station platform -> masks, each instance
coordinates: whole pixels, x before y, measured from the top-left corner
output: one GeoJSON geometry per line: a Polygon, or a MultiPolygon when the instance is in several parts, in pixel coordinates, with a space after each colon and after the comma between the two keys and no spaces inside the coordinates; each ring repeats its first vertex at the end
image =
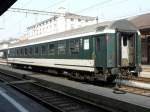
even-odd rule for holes
{"type": "Polygon", "coordinates": [[[42,106],[36,102],[23,95],[12,88],[6,85],[4,85],[0,83],[1,84],[0,89],[0,112],[50,112],[50,111],[42,106]]]}
{"type": "Polygon", "coordinates": [[[150,112],[150,97],[143,96],[135,94],[129,93],[118,93],[114,92],[114,90],[110,88],[106,88],[93,85],[81,82],[78,82],[66,79],[67,78],[58,77],[47,75],[39,74],[31,72],[27,72],[23,70],[20,70],[16,69],[6,66],[1,66],[0,64],[0,70],[8,70],[13,71],[15,75],[19,75],[21,77],[25,77],[28,79],[36,80],[42,83],[42,84],[46,84],[49,87],[64,92],[68,94],[73,95],[77,97],[80,97],[86,100],[93,102],[97,104],[106,106],[110,108],[116,108],[119,110],[126,112],[150,112]]]}
{"type": "Polygon", "coordinates": [[[148,72],[144,71],[140,73],[140,77],[146,78],[150,78],[150,72],[148,72]]]}
{"type": "Polygon", "coordinates": [[[7,65],[7,60],[5,59],[0,58],[0,64],[3,65],[7,65]]]}
{"type": "Polygon", "coordinates": [[[142,72],[140,73],[140,77],[149,78],[150,78],[150,65],[142,65],[142,72]]]}

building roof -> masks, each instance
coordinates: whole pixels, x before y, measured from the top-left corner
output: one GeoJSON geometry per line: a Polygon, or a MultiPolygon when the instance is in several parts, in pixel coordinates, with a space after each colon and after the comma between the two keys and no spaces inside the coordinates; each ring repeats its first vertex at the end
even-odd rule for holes
{"type": "Polygon", "coordinates": [[[145,29],[150,28],[150,13],[146,13],[148,14],[143,14],[135,17],[132,19],[131,20],[132,23],[136,25],[139,29],[145,29]]]}
{"type": "Polygon", "coordinates": [[[9,8],[18,0],[0,0],[0,16],[9,8]]]}
{"type": "Polygon", "coordinates": [[[85,16],[79,15],[73,13],[67,12],[66,14],[65,12],[65,17],[68,18],[77,18],[78,20],[78,18],[82,20],[82,19],[86,20],[91,21],[96,19],[96,17],[85,16]]]}
{"type": "MultiPolygon", "coordinates": [[[[85,16],[79,15],[72,13],[68,12],[64,12],[66,13],[59,13],[62,15],[66,18],[72,18],[75,19],[73,18],[78,19],[84,20],[91,21],[96,19],[96,17],[85,16]]],[[[27,28],[28,30],[31,29],[36,26],[44,23],[58,18],[60,15],[56,15],[50,18],[37,23],[31,26],[30,26],[27,28]]]]}

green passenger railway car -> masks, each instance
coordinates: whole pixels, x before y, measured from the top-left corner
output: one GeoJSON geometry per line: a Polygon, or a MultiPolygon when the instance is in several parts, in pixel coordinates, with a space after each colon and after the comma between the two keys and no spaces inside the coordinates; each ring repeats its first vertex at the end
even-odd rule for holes
{"type": "Polygon", "coordinates": [[[117,20],[119,21],[105,22],[101,23],[87,26],[80,28],[68,31],[46,36],[40,38],[28,40],[12,44],[9,45],[8,52],[8,62],[12,65],[25,67],[29,67],[35,69],[39,68],[44,69],[50,71],[55,71],[60,72],[72,77],[86,79],[106,79],[104,80],[114,79],[118,74],[125,76],[134,75],[138,75],[141,70],[140,64],[141,60],[141,53],[140,48],[141,50],[140,39],[140,34],[137,28],[133,24],[126,20],[117,20]]]}

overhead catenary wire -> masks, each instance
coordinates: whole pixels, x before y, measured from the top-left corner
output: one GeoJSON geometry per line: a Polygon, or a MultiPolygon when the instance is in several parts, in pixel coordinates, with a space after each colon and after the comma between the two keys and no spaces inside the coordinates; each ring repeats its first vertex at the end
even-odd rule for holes
{"type": "MultiPolygon", "coordinates": [[[[6,16],[6,13],[4,13],[4,15],[1,16],[3,17],[3,21],[2,21],[3,25],[5,27],[5,23],[6,23],[6,18],[11,18],[12,19],[13,15],[10,15],[9,17],[5,17],[6,16]]],[[[33,0],[28,0],[27,2],[24,3],[24,4],[22,4],[22,7],[19,8],[22,8],[30,4],[33,0]]],[[[2,28],[0,30],[6,29],[5,28],[2,28]]],[[[8,11],[7,12],[8,12],[8,11]]],[[[7,15],[8,16],[8,15],[7,15]]],[[[18,22],[19,23],[19,22],[18,22]]]]}
{"type": "MultiPolygon", "coordinates": [[[[34,0],[29,0],[24,4],[21,5],[23,6],[18,8],[22,8],[30,4],[32,4],[30,3],[34,0]]],[[[9,17],[7,18],[10,18],[12,16],[14,16],[12,15],[9,17]]],[[[8,13],[8,10],[7,11],[8,13]]]]}
{"type": "Polygon", "coordinates": [[[24,13],[33,14],[46,15],[59,15],[63,13],[51,12],[47,11],[35,10],[30,9],[16,8],[11,8],[7,11],[16,12],[24,13]]]}

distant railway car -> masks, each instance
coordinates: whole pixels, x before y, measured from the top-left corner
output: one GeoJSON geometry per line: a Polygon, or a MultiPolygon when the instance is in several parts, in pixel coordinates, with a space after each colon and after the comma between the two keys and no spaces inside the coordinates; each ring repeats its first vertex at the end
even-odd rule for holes
{"type": "Polygon", "coordinates": [[[7,50],[8,49],[0,49],[0,58],[3,59],[7,59],[7,55],[8,57],[7,52],[8,54],[7,50]]]}
{"type": "Polygon", "coordinates": [[[38,67],[44,68],[48,70],[54,71],[55,70],[59,71],[63,73],[63,72],[73,77],[87,79],[99,79],[103,78],[103,79],[107,80],[115,78],[119,74],[124,76],[133,75],[137,75],[141,70],[140,66],[141,58],[141,54],[140,35],[138,30],[133,24],[126,20],[120,20],[118,21],[106,22],[87,26],[80,28],[56,34],[50,35],[35,39],[28,40],[9,45],[8,54],[8,62],[13,65],[16,65],[34,68],[38,67]]]}

